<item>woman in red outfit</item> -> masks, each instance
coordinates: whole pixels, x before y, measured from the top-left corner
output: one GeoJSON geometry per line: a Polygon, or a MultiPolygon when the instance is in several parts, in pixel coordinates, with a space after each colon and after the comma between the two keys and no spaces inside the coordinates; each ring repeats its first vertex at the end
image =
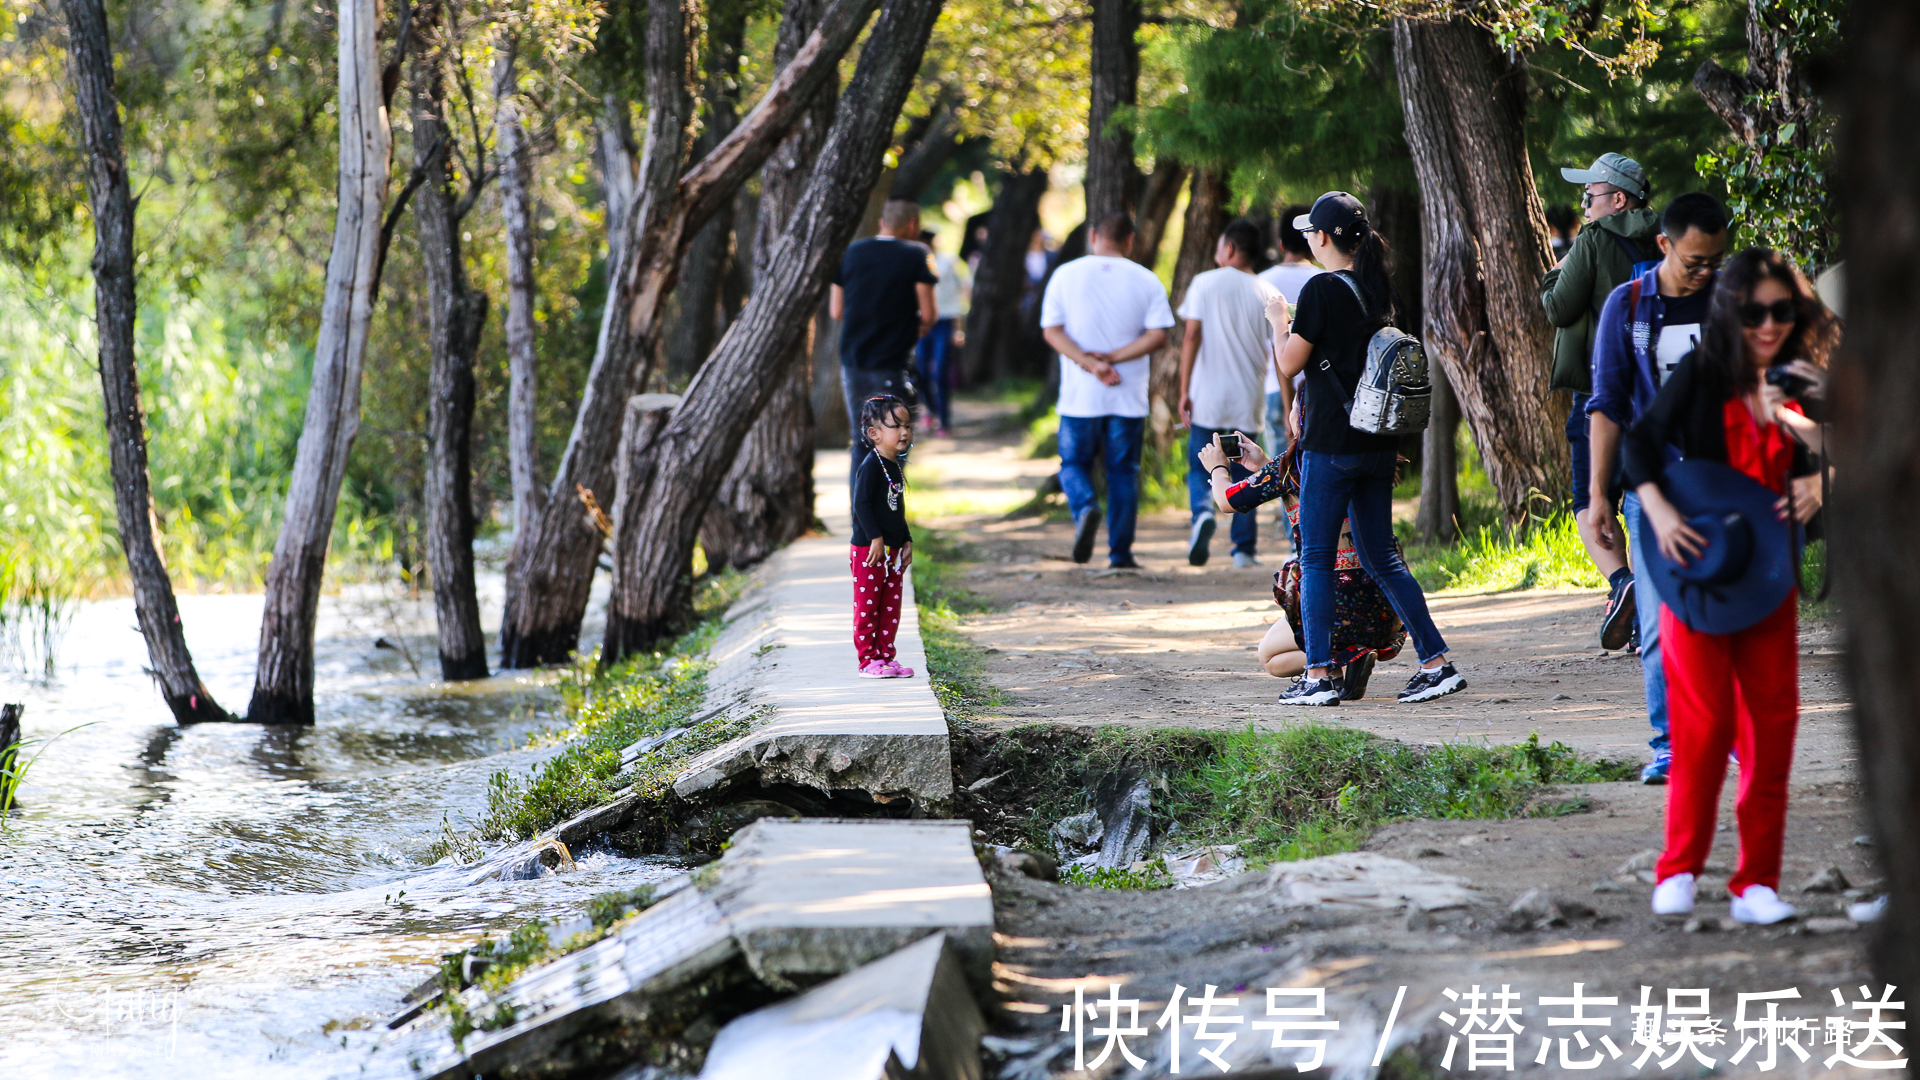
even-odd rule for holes
{"type": "MultiPolygon", "coordinates": [[[[1702,554],[1706,545],[1659,486],[1676,448],[1680,458],[1723,462],[1780,495],[1777,513],[1805,522],[1820,508],[1820,487],[1810,455],[1822,451],[1819,427],[1764,374],[1779,364],[1807,383],[1800,396],[1816,401],[1823,395],[1826,358],[1834,323],[1793,264],[1773,251],[1756,248],[1742,252],[1721,272],[1698,345],[1668,376],[1651,408],[1630,430],[1624,448],[1626,481],[1636,489],[1662,555],[1684,566],[1702,554]]],[[[1736,800],[1739,864],[1728,885],[1733,919],[1749,923],[1775,923],[1796,913],[1777,896],[1789,775],[1797,722],[1796,593],[1791,593],[1770,615],[1739,633],[1706,633],[1691,628],[1668,607],[1660,613],[1674,757],[1670,778],[1665,849],[1657,865],[1653,909],[1658,914],[1685,914],[1693,907],[1695,877],[1701,872],[1715,837],[1718,802],[1731,750],[1740,768],[1736,800]]]]}

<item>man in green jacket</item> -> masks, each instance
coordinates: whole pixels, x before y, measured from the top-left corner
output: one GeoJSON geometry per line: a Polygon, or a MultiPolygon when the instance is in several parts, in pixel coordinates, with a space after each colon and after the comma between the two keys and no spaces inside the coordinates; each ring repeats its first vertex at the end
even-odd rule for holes
{"type": "Polygon", "coordinates": [[[1610,590],[1601,630],[1602,647],[1615,650],[1628,645],[1636,625],[1631,573],[1622,550],[1587,525],[1589,466],[1587,401],[1591,388],[1591,359],[1594,334],[1599,314],[1611,291],[1630,277],[1633,264],[1660,257],[1654,238],[1659,230],[1659,216],[1646,206],[1650,190],[1643,167],[1621,154],[1609,153],[1598,157],[1588,169],[1562,168],[1563,179],[1583,186],[1582,204],[1586,223],[1559,264],[1547,272],[1541,284],[1542,302],[1550,322],[1557,327],[1550,390],[1569,390],[1574,397],[1565,430],[1570,444],[1572,496],[1570,505],[1580,524],[1581,537],[1592,561],[1609,580],[1610,590]]]}

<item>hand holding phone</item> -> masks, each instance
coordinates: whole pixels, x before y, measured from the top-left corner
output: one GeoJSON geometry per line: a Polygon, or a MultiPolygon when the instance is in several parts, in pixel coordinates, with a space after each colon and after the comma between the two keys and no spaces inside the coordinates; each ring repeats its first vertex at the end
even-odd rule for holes
{"type": "Polygon", "coordinates": [[[1229,460],[1237,460],[1242,454],[1240,434],[1236,433],[1220,434],[1219,441],[1223,452],[1229,460]]]}

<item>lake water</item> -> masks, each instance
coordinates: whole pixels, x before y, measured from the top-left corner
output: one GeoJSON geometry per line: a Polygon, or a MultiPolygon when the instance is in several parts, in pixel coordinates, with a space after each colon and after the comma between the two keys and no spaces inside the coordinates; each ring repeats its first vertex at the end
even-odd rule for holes
{"type": "MultiPolygon", "coordinates": [[[[83,605],[64,639],[53,680],[0,674],[0,700],[25,702],[25,735],[41,739],[85,723],[52,743],[33,768],[9,827],[0,836],[0,1068],[5,1077],[329,1077],[364,1074],[401,995],[428,975],[440,956],[532,917],[575,915],[589,896],[676,874],[666,863],[583,852],[578,873],[464,888],[454,867],[432,867],[423,854],[443,824],[477,821],[494,770],[525,771],[552,751],[525,748],[529,735],[558,722],[550,677],[509,675],[469,684],[440,684],[426,607],[366,590],[324,602],[316,670],[316,724],[301,728],[174,724],[142,669],[147,659],[129,599],[83,605]],[[406,644],[419,672],[400,651],[373,646],[379,637],[406,644]]],[[[226,708],[243,710],[250,693],[261,605],[258,596],[182,596],[182,616],[203,678],[226,708]]],[[[497,577],[489,589],[487,625],[497,627],[497,577]]]]}

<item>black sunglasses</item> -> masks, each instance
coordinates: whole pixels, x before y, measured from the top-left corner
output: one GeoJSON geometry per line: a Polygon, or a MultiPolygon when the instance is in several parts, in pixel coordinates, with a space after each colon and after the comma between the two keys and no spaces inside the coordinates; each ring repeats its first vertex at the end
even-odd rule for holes
{"type": "Polygon", "coordinates": [[[1798,321],[1797,307],[1791,299],[1782,299],[1769,304],[1750,302],[1741,304],[1738,309],[1738,314],[1741,324],[1748,328],[1757,328],[1770,317],[1776,323],[1782,325],[1792,325],[1798,321]]]}

